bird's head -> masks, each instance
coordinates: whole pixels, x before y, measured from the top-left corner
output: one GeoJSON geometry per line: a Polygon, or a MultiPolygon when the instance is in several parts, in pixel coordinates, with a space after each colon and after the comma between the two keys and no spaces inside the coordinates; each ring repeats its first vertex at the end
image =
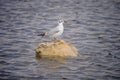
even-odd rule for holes
{"type": "Polygon", "coordinates": [[[67,23],[67,21],[60,19],[58,22],[58,24],[62,23],[61,24],[67,23]]]}
{"type": "Polygon", "coordinates": [[[64,20],[63,19],[60,15],[58,18],[58,24],[63,24],[68,22],[64,20]]]}

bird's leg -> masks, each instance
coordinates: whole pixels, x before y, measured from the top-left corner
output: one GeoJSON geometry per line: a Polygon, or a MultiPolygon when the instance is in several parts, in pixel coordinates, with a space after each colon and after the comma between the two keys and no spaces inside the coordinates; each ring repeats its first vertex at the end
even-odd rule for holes
{"type": "Polygon", "coordinates": [[[55,36],[54,38],[54,42],[57,42],[58,40],[55,36]]]}

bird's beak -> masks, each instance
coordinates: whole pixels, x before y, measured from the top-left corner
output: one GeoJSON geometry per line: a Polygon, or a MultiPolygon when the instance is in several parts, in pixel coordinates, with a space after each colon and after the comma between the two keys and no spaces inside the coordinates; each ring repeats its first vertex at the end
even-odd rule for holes
{"type": "Polygon", "coordinates": [[[64,20],[64,23],[66,23],[68,22],[64,20]]]}

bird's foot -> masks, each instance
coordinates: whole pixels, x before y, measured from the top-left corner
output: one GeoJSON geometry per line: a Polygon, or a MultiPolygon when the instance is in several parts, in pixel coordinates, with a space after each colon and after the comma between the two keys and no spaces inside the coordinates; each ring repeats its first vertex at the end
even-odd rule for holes
{"type": "Polygon", "coordinates": [[[59,39],[55,38],[54,39],[54,43],[59,41],[59,39]]]}

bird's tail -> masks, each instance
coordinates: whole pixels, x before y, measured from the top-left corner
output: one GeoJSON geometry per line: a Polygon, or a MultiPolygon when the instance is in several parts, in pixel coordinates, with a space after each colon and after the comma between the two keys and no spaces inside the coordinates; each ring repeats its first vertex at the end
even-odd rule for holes
{"type": "Polygon", "coordinates": [[[44,32],[41,33],[37,35],[39,36],[43,36],[42,37],[46,35],[46,33],[44,32]]]}

